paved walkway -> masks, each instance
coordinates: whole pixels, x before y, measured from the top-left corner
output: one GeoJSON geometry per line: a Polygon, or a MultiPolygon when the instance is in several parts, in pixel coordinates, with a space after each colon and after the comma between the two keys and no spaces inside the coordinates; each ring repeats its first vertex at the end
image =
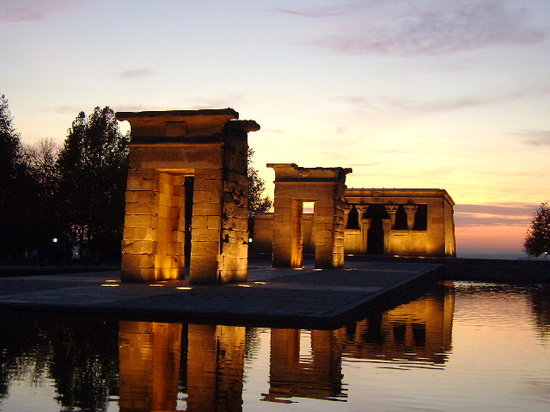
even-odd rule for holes
{"type": "Polygon", "coordinates": [[[439,276],[441,266],[436,264],[395,263],[391,262],[348,262],[345,269],[318,270],[306,266],[303,270],[275,269],[266,264],[252,262],[249,268],[249,279],[246,283],[218,286],[189,286],[186,281],[145,284],[119,284],[119,271],[0,278],[0,308],[4,310],[33,310],[88,314],[148,320],[164,320],[245,324],[268,326],[319,327],[325,328],[338,326],[370,310],[378,309],[393,303],[439,276]]]}

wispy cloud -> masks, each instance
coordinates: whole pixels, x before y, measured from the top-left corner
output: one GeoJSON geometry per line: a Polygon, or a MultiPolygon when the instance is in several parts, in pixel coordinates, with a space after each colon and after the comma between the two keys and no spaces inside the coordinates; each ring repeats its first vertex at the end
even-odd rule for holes
{"type": "Polygon", "coordinates": [[[73,114],[76,116],[79,112],[83,110],[82,107],[73,106],[65,105],[61,105],[63,106],[58,106],[51,109],[46,110],[47,112],[51,112],[59,114],[73,114]]]}
{"type": "Polygon", "coordinates": [[[461,227],[476,226],[498,226],[502,225],[509,226],[523,226],[527,228],[533,213],[538,205],[526,203],[512,203],[510,204],[457,204],[455,207],[455,219],[456,225],[461,227]]]}
{"type": "Polygon", "coordinates": [[[141,105],[139,104],[118,104],[114,106],[115,111],[121,111],[136,112],[148,110],[161,110],[159,109],[154,107],[141,105]]]}
{"type": "Polygon", "coordinates": [[[292,9],[278,8],[274,9],[274,11],[285,14],[313,18],[322,18],[340,16],[346,15],[354,11],[362,5],[355,3],[349,3],[349,4],[333,6],[324,6],[300,10],[296,9],[292,9]]]}
{"type": "Polygon", "coordinates": [[[143,68],[141,69],[137,69],[122,71],[115,74],[118,78],[125,79],[130,79],[146,77],[155,74],[155,71],[150,69],[143,68]]]}
{"type": "Polygon", "coordinates": [[[546,146],[550,146],[550,130],[529,130],[525,129],[511,134],[521,137],[526,144],[533,146],[539,147],[546,146]]]}
{"type": "Polygon", "coordinates": [[[0,2],[0,23],[7,23],[24,22],[39,21],[54,17],[76,7],[84,3],[79,0],[10,0],[0,2]]]}
{"type": "Polygon", "coordinates": [[[526,8],[510,6],[505,0],[421,0],[410,2],[391,0],[383,3],[373,2],[329,8],[291,9],[277,10],[284,13],[302,17],[324,18],[330,21],[330,32],[308,42],[314,46],[348,54],[380,54],[404,56],[419,55],[439,55],[496,46],[519,46],[535,44],[544,40],[547,33],[530,25],[529,12],[526,8]]]}
{"type": "Polygon", "coordinates": [[[231,107],[236,107],[242,104],[245,100],[245,96],[241,94],[237,93],[226,93],[225,95],[221,94],[217,97],[191,96],[185,99],[183,102],[185,106],[195,109],[224,108],[231,107]]]}
{"type": "Polygon", "coordinates": [[[391,97],[374,98],[361,96],[338,96],[333,99],[350,104],[362,109],[377,111],[380,110],[395,109],[417,113],[425,113],[457,110],[475,107],[498,104],[502,104],[519,100],[526,98],[535,98],[550,95],[550,84],[531,84],[519,89],[509,91],[500,93],[489,93],[485,95],[463,96],[452,98],[427,101],[417,101],[410,99],[391,98],[391,97]]]}

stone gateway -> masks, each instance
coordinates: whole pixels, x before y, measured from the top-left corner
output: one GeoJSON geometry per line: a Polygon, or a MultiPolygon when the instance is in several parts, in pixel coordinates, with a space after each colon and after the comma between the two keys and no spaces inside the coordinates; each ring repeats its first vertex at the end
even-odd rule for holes
{"type": "Polygon", "coordinates": [[[188,266],[190,274],[189,281],[193,284],[218,284],[243,281],[247,279],[248,247],[248,224],[247,133],[259,130],[259,125],[253,121],[239,121],[237,111],[226,109],[130,112],[117,112],[117,119],[130,121],[131,136],[124,230],[122,249],[122,282],[147,282],[182,279],[188,266]]]}

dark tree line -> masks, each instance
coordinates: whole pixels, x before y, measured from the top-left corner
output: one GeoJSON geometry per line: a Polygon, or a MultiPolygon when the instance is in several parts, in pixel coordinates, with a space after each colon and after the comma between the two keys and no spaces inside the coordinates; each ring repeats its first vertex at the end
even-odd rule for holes
{"type": "Polygon", "coordinates": [[[112,109],[96,107],[91,115],[80,112],[69,129],[63,146],[59,148],[50,140],[44,140],[32,147],[24,147],[14,126],[6,98],[3,94],[0,98],[0,234],[0,259],[6,262],[30,261],[35,263],[48,264],[69,263],[73,255],[81,257],[81,262],[92,263],[114,261],[119,258],[124,211],[124,194],[126,182],[129,135],[122,135],[112,109]]]}
{"type": "Polygon", "coordinates": [[[541,203],[537,210],[535,212],[531,223],[531,227],[528,229],[524,243],[524,252],[530,256],[550,255],[550,206],[546,203],[541,203]]]}
{"type": "MultiPolygon", "coordinates": [[[[124,195],[126,184],[129,134],[122,134],[112,109],[96,107],[90,116],[81,111],[72,123],[62,147],[57,147],[53,140],[46,139],[33,146],[24,146],[14,126],[7,99],[0,95],[0,262],[11,263],[23,262],[41,264],[68,264],[77,256],[80,263],[119,263],[124,217],[124,195]]],[[[250,163],[253,152],[251,148],[248,153],[249,195],[250,216],[268,211],[271,206],[271,200],[263,195],[264,183],[250,163]]]]}

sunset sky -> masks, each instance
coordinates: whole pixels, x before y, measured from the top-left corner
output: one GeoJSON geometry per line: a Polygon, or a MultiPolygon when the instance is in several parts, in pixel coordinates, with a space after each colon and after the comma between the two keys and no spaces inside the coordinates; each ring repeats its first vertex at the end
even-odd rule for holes
{"type": "Polygon", "coordinates": [[[129,111],[233,107],[243,119],[255,119],[263,129],[250,135],[256,165],[272,192],[273,170],[263,167],[268,162],[293,162],[305,167],[342,166],[355,170],[347,179],[347,187],[445,188],[456,202],[455,213],[458,254],[481,252],[521,254],[521,245],[532,214],[539,203],[550,200],[550,0],[505,1],[501,0],[240,1],[128,0],[0,0],[0,94],[5,94],[24,144],[31,144],[48,136],[61,144],[78,111],[91,112],[95,106],[110,106],[116,111],[129,111]]]}

